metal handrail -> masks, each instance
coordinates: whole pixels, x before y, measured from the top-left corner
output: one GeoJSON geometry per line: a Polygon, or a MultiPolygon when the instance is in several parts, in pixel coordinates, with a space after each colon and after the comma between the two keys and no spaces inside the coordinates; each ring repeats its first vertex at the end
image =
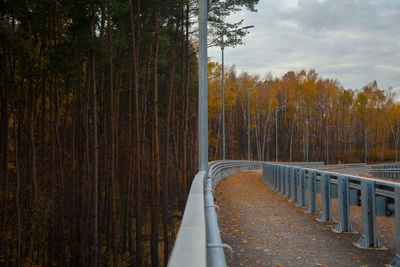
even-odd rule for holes
{"type": "Polygon", "coordinates": [[[185,208],[181,224],[168,265],[169,267],[182,266],[192,266],[196,267],[213,266],[226,266],[226,262],[223,248],[228,246],[222,243],[220,233],[218,219],[218,215],[215,208],[214,199],[214,190],[217,184],[225,178],[239,172],[254,170],[261,170],[263,162],[239,160],[235,161],[219,161],[209,162],[209,172],[198,172],[193,181],[185,208]]]}
{"type": "MultiPolygon", "coordinates": [[[[258,161],[230,161],[219,161],[209,162],[209,172],[198,172],[193,181],[190,191],[180,227],[168,265],[172,267],[179,266],[226,266],[226,262],[222,244],[218,220],[218,215],[215,208],[214,199],[214,190],[218,183],[227,177],[239,172],[263,169],[263,179],[271,185],[276,186],[277,172],[278,168],[290,168],[298,173],[304,172],[305,176],[305,180],[309,180],[313,172],[315,175],[315,181],[320,181],[321,183],[327,179],[322,177],[329,177],[329,184],[336,184],[340,187],[341,177],[347,176],[348,188],[363,191],[363,182],[373,182],[376,195],[387,197],[392,199],[396,199],[396,205],[391,203],[387,206],[393,211],[400,209],[400,203],[396,196],[400,194],[400,189],[397,195],[394,188],[399,188],[399,184],[394,182],[380,180],[349,175],[344,175],[332,172],[305,168],[304,165],[312,166],[320,164],[304,163],[292,163],[288,165],[269,163],[258,161]],[[271,166],[277,166],[268,170],[264,169],[266,165],[271,166]],[[296,167],[295,165],[304,166],[302,167],[296,167]],[[271,170],[275,172],[271,174],[271,170]]],[[[396,227],[400,227],[400,212],[395,212],[396,216],[396,227]]],[[[397,246],[397,252],[394,263],[396,259],[400,260],[400,246],[397,246]]],[[[297,200],[292,194],[290,199],[297,200]]]]}

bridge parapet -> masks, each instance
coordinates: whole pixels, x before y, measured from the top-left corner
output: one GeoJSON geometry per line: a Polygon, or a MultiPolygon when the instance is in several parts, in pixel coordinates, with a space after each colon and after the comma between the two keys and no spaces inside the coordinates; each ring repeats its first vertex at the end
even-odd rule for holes
{"type": "Polygon", "coordinates": [[[396,235],[396,254],[390,266],[400,266],[400,184],[395,182],[386,181],[349,175],[345,175],[332,172],[318,170],[272,163],[263,163],[263,180],[272,188],[285,196],[290,197],[290,201],[297,201],[297,206],[307,206],[307,212],[320,212],[319,221],[330,221],[334,220],[331,208],[331,198],[338,198],[339,212],[339,221],[334,231],[338,233],[345,232],[351,232],[354,230],[350,222],[350,205],[361,205],[362,213],[362,235],[355,245],[360,248],[381,247],[377,234],[376,227],[376,216],[385,216],[391,213],[395,215],[396,235]],[[316,203],[316,195],[320,192],[322,201],[321,211],[318,210],[316,203]],[[318,182],[320,190],[316,189],[318,182]],[[306,191],[308,191],[308,198],[306,199],[306,191]]]}
{"type": "Polygon", "coordinates": [[[181,224],[168,265],[171,267],[181,267],[192,266],[196,267],[213,266],[226,266],[226,262],[223,248],[230,249],[230,245],[222,244],[220,233],[218,216],[214,202],[214,190],[217,184],[225,178],[239,172],[255,170],[261,170],[263,162],[253,161],[215,161],[209,163],[209,172],[198,172],[193,181],[185,208],[181,224]]]}

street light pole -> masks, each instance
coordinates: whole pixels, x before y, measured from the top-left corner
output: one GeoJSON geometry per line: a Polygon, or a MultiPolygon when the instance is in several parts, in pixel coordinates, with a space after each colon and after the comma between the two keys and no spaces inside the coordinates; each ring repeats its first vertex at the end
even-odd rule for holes
{"type": "Polygon", "coordinates": [[[207,0],[200,0],[199,21],[199,112],[199,125],[198,129],[199,133],[199,171],[208,171],[208,99],[207,76],[207,0]]]}
{"type": "Polygon", "coordinates": [[[395,161],[397,165],[398,162],[398,153],[399,137],[399,129],[400,125],[397,125],[396,133],[395,148],[396,146],[395,151],[396,149],[395,157],[395,161]]]}
{"type": "Polygon", "coordinates": [[[251,151],[250,148],[251,150],[250,143],[250,89],[252,88],[248,88],[248,159],[250,162],[250,155],[251,151]]]}
{"type": "Polygon", "coordinates": [[[223,146],[223,155],[222,159],[225,160],[225,120],[225,106],[224,101],[225,103],[224,88],[224,38],[223,40],[224,35],[222,32],[221,39],[221,44],[222,62],[222,127],[223,143],[222,148],[223,146]]]}
{"type": "Polygon", "coordinates": [[[276,132],[275,136],[276,134],[275,138],[276,136],[275,140],[276,154],[275,152],[276,156],[276,162],[278,162],[278,131],[277,116],[277,109],[275,106],[275,134],[276,132]]]}

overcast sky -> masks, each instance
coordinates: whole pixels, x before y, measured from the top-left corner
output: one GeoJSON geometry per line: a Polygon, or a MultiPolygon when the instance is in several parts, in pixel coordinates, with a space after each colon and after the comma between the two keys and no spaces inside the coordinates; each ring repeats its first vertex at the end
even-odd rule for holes
{"type": "MultiPolygon", "coordinates": [[[[245,44],[232,48],[225,48],[225,66],[235,64],[238,73],[244,70],[252,74],[259,74],[263,79],[270,70],[274,76],[281,76],[289,70],[298,71],[302,69],[315,69],[324,78],[337,78],[343,87],[355,89],[359,88],[376,79],[381,90],[393,86],[400,95],[400,0],[260,0],[257,6],[258,12],[241,11],[230,18],[236,20],[245,19],[245,25],[254,25],[250,32],[245,38],[245,44]]],[[[221,51],[218,47],[209,49],[208,54],[211,60],[221,62],[221,51]]]]}

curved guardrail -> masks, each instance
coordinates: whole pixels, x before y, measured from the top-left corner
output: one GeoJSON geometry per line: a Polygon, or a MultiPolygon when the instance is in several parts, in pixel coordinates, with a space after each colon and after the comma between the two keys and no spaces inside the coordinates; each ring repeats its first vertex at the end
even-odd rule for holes
{"type": "MultiPolygon", "coordinates": [[[[297,206],[308,206],[307,212],[317,212],[316,196],[320,191],[322,199],[322,208],[319,221],[329,220],[333,218],[330,203],[331,198],[339,197],[339,222],[335,229],[336,233],[353,231],[350,221],[350,205],[362,205],[362,236],[358,242],[359,247],[380,247],[376,229],[375,215],[385,215],[389,212],[395,214],[396,230],[396,255],[391,266],[400,266],[400,184],[392,182],[349,175],[344,175],[332,172],[306,168],[306,163],[295,163],[287,165],[254,161],[217,161],[209,163],[209,171],[197,173],[192,184],[183,216],[182,221],[168,265],[172,267],[179,266],[227,266],[223,249],[231,247],[222,243],[219,228],[218,216],[214,202],[214,190],[217,184],[224,178],[239,172],[263,169],[263,178],[266,183],[276,190],[288,197],[293,201],[298,201],[297,206]]],[[[307,162],[308,166],[314,165],[307,162]]]]}
{"type": "Polygon", "coordinates": [[[255,170],[261,170],[263,162],[251,161],[215,161],[209,163],[209,169],[208,173],[204,172],[197,173],[193,181],[185,208],[181,224],[168,265],[171,267],[181,267],[191,266],[195,267],[214,266],[226,266],[224,248],[230,248],[228,245],[222,244],[219,227],[218,216],[215,209],[214,198],[214,190],[217,184],[226,177],[234,174],[240,172],[255,170]]]}
{"type": "Polygon", "coordinates": [[[381,247],[377,234],[376,227],[376,216],[387,216],[389,212],[395,215],[396,235],[396,254],[390,266],[400,266],[400,183],[356,176],[339,174],[338,173],[271,163],[265,163],[263,166],[263,180],[272,188],[285,196],[290,198],[290,201],[297,202],[297,206],[307,206],[307,213],[318,212],[317,202],[316,202],[318,190],[320,190],[322,202],[320,214],[318,220],[322,222],[325,221],[333,220],[331,208],[331,198],[338,198],[339,214],[339,221],[334,231],[338,233],[345,232],[352,232],[353,228],[350,222],[350,205],[361,205],[362,211],[362,234],[356,245],[360,248],[381,247]]]}
{"type": "Polygon", "coordinates": [[[319,166],[318,169],[326,169],[341,168],[345,168],[362,167],[367,166],[366,163],[346,163],[342,164],[334,164],[319,166]]]}

